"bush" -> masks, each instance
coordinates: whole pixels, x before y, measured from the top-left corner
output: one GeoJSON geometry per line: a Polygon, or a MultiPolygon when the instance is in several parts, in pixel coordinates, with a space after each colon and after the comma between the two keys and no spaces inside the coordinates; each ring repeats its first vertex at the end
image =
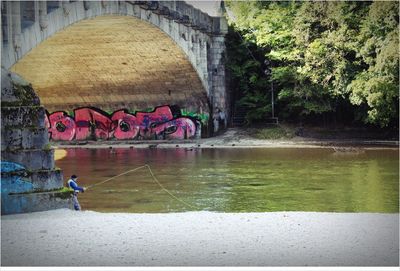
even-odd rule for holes
{"type": "Polygon", "coordinates": [[[259,130],[255,133],[254,137],[258,139],[289,139],[294,137],[294,131],[288,128],[287,128],[280,126],[276,126],[274,127],[264,128],[259,130]]]}

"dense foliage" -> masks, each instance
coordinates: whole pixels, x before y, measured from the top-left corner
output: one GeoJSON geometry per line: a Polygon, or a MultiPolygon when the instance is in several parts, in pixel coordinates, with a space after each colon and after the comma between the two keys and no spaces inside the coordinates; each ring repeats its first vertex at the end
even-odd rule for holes
{"type": "Polygon", "coordinates": [[[399,56],[399,2],[366,2],[362,1],[346,2],[301,2],[227,1],[228,13],[231,27],[228,37],[228,64],[241,105],[248,107],[247,120],[263,119],[271,113],[271,95],[270,90],[272,82],[275,92],[276,105],[279,117],[288,120],[305,120],[329,116],[352,123],[363,122],[383,127],[396,126],[398,122],[399,56]],[[265,69],[271,69],[271,73],[265,74],[265,69]]]}

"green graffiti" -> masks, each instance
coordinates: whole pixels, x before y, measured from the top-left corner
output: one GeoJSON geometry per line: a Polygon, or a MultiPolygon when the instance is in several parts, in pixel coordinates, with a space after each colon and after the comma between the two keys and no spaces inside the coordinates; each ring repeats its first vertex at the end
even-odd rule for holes
{"type": "Polygon", "coordinates": [[[190,117],[199,119],[201,121],[202,125],[207,125],[209,119],[209,115],[205,113],[199,113],[188,111],[185,109],[181,109],[181,115],[185,117],[190,117]]]}

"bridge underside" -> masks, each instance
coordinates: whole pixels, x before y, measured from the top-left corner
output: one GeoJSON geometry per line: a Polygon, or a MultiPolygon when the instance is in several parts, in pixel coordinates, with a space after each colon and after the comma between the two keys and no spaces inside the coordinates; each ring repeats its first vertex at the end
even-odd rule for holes
{"type": "Polygon", "coordinates": [[[144,21],[133,17],[115,16],[100,16],[92,19],[80,21],[55,34],[28,53],[10,69],[15,72],[31,83],[40,98],[41,102],[50,113],[56,111],[72,111],[77,108],[92,106],[108,112],[126,108],[130,111],[143,110],[162,105],[177,105],[183,109],[203,114],[208,114],[207,94],[196,72],[181,49],[164,32],[144,21]]]}

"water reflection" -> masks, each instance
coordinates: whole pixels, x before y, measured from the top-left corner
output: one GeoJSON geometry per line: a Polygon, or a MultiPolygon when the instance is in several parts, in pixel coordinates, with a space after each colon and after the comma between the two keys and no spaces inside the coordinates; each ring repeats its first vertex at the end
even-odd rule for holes
{"type": "MultiPolygon", "coordinates": [[[[361,153],[346,155],[338,155],[331,149],[280,149],[95,149],[68,149],[66,157],[55,162],[63,169],[65,178],[73,174],[77,174],[81,185],[88,186],[147,163],[151,166],[158,179],[166,189],[183,200],[204,210],[230,212],[289,211],[367,212],[398,212],[399,198],[399,185],[398,150],[367,150],[361,153]]],[[[162,190],[147,171],[143,169],[117,178],[111,181],[95,187],[80,196],[80,202],[84,209],[109,212],[166,212],[187,211],[191,209],[177,201],[162,190]]]]}

